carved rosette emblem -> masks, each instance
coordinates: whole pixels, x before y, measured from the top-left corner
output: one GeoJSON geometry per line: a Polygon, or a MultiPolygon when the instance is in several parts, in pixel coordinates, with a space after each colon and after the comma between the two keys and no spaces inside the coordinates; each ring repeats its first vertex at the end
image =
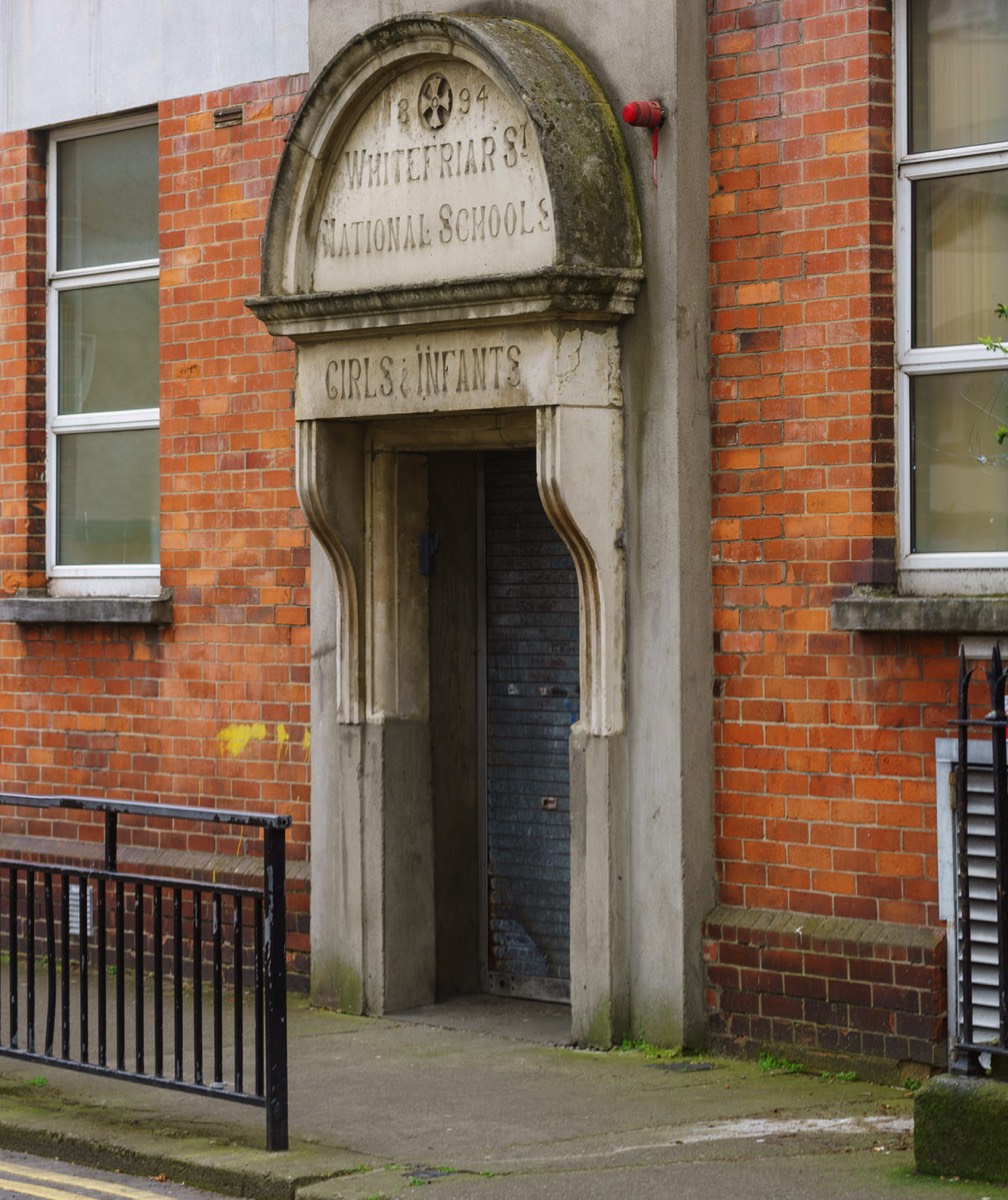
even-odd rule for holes
{"type": "Polygon", "coordinates": [[[453,97],[451,86],[445,76],[439,73],[432,73],[424,82],[420,90],[418,100],[418,109],[421,122],[428,130],[435,131],[442,129],[446,124],[452,111],[453,97]]]}

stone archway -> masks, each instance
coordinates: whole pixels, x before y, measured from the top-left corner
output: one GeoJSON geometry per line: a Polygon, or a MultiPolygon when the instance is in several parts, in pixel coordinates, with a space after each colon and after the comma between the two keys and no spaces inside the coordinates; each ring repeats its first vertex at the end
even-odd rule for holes
{"type": "Polygon", "coordinates": [[[627,1018],[624,511],[623,421],[618,323],[632,308],[641,281],[639,228],[621,143],[610,107],[582,64],[549,33],[523,21],[477,17],[419,17],[381,24],[350,43],[317,78],[294,123],[274,190],[265,238],[261,295],[249,304],[270,329],[297,343],[298,496],[333,571],[312,571],[312,966],[314,991],[350,1010],[383,1012],[430,1001],[434,994],[434,890],[426,583],[412,553],[426,513],[426,452],[536,446],[539,495],[575,563],[579,592],[581,714],[571,733],[571,1027],[577,1040],[606,1044],[624,1032],[627,1018]]]}

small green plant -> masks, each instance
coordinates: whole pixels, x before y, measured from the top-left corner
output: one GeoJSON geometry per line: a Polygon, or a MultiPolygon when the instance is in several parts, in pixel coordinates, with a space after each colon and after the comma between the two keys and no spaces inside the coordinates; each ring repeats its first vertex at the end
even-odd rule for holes
{"type": "Polygon", "coordinates": [[[40,1088],[47,1086],[47,1079],[43,1076],[36,1076],[27,1081],[29,1086],[40,1088]]]}
{"type": "Polygon", "coordinates": [[[634,1039],[624,1038],[619,1047],[620,1052],[637,1052],[650,1059],[661,1060],[677,1059],[683,1055],[682,1047],[659,1047],[641,1038],[634,1039]]]}
{"type": "Polygon", "coordinates": [[[805,1069],[802,1064],[783,1057],[778,1057],[764,1050],[759,1057],[759,1070],[768,1073],[774,1072],[790,1074],[802,1074],[805,1069]]]}
{"type": "Polygon", "coordinates": [[[921,1088],[921,1081],[910,1077],[905,1077],[902,1082],[901,1086],[906,1090],[915,1093],[921,1088]]]}
{"type": "MultiPolygon", "coordinates": [[[[980,338],[980,342],[989,351],[1008,354],[1008,345],[1002,339],[994,338],[988,335],[980,338]]],[[[1001,424],[995,432],[995,436],[999,446],[1008,438],[1008,426],[1001,424]]],[[[994,310],[999,319],[1008,319],[1008,307],[1003,303],[999,303],[994,310]]]]}

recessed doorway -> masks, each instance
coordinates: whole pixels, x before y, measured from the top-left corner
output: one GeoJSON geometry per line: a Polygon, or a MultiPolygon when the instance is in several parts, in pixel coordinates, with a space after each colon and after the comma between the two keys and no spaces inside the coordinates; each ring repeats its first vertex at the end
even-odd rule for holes
{"type": "Polygon", "coordinates": [[[569,732],[579,713],[578,585],[572,558],[544,512],[537,489],[534,450],[484,453],[443,453],[429,456],[429,518],[438,548],[429,580],[431,668],[431,750],[435,856],[437,998],[479,993],[552,1001],[570,1000],[570,827],[569,732]]]}
{"type": "Polygon", "coordinates": [[[483,460],[483,720],[483,833],[486,910],[484,921],[484,988],[490,993],[554,1000],[570,1000],[570,831],[569,730],[579,713],[578,586],[571,555],[544,513],[537,489],[535,452],[488,453],[483,460]]]}

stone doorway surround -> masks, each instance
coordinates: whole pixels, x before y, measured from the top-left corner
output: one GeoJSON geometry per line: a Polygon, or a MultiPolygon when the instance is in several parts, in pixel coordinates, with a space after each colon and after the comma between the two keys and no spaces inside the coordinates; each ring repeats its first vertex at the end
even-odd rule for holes
{"type": "Polygon", "coordinates": [[[623,413],[619,321],[632,311],[642,279],[639,223],[623,146],[610,104],[577,58],[550,33],[522,20],[447,16],[400,18],[375,27],[350,42],[317,77],[292,127],[273,193],[264,244],[261,295],[248,303],[273,333],[295,341],[298,493],[319,548],[312,571],[312,972],[314,995],[348,1010],[385,1013],[432,1002],[435,971],[427,588],[415,551],[426,518],[426,452],[536,446],[538,487],[547,513],[571,552],[579,584],[581,715],[571,733],[571,1016],[574,1041],[606,1045],[626,1033],[629,1015],[623,413]]]}

